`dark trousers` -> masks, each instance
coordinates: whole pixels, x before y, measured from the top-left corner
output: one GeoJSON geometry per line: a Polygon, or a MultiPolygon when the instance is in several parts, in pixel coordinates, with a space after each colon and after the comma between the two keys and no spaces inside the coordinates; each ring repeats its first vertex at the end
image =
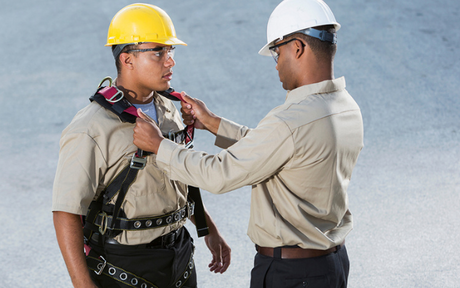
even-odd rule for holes
{"type": "MultiPolygon", "coordinates": [[[[168,288],[172,287],[193,288],[197,287],[197,279],[192,256],[194,248],[191,237],[184,226],[177,239],[172,247],[164,248],[147,248],[143,245],[136,246],[105,244],[103,248],[92,242],[92,253],[96,252],[104,257],[107,262],[122,269],[149,281],[159,288],[168,288]],[[187,278],[185,282],[183,279],[187,267],[193,267],[192,271],[186,274],[187,278]],[[178,287],[178,281],[181,281],[178,287]]],[[[90,270],[91,277],[98,287],[136,287],[121,282],[105,273],[97,275],[94,271],[90,270]]],[[[142,285],[140,280],[138,286],[142,285]]]]}
{"type": "Polygon", "coordinates": [[[255,257],[255,263],[251,273],[251,288],[295,288],[300,287],[335,288],[342,288],[347,287],[347,282],[349,271],[349,260],[345,246],[339,247],[337,251],[324,256],[301,259],[284,259],[265,256],[257,253],[255,257]]]}

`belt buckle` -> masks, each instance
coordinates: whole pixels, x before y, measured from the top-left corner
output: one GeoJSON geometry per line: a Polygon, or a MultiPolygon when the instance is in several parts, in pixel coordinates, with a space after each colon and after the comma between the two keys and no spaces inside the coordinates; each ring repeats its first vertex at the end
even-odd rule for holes
{"type": "Polygon", "coordinates": [[[101,275],[103,271],[106,266],[107,262],[103,256],[101,256],[97,257],[103,261],[103,263],[100,263],[97,265],[98,271],[94,271],[97,275],[101,275]]]}

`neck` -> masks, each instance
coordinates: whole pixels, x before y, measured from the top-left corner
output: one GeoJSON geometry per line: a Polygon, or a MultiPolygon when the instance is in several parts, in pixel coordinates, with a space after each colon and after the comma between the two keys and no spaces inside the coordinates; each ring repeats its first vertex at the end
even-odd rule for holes
{"type": "Polygon", "coordinates": [[[307,67],[302,74],[301,81],[299,81],[300,86],[312,84],[321,82],[327,80],[333,80],[334,78],[334,73],[333,64],[334,63],[331,62],[327,63],[315,63],[312,65],[305,66],[307,67]]]}
{"type": "Polygon", "coordinates": [[[129,81],[122,76],[118,75],[115,85],[124,93],[124,97],[132,104],[143,104],[150,103],[153,99],[154,91],[143,89],[141,89],[131,81],[129,81]]]}
{"type": "Polygon", "coordinates": [[[334,79],[333,56],[332,58],[326,57],[319,57],[306,45],[306,52],[300,57],[300,61],[296,61],[297,65],[296,67],[298,78],[296,82],[296,87],[317,83],[327,80],[331,80],[334,79]]]}

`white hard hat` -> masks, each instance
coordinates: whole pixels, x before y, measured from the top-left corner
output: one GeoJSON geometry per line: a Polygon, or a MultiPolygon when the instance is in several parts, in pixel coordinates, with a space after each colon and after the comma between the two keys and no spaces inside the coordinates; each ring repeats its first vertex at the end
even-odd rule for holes
{"type": "Polygon", "coordinates": [[[325,2],[321,0],[284,0],[273,11],[269,19],[267,27],[267,44],[259,51],[259,55],[270,56],[269,47],[271,47],[275,41],[283,39],[283,37],[298,31],[313,27],[327,25],[334,25],[337,32],[340,28],[340,24],[336,20],[331,10],[325,2]]]}

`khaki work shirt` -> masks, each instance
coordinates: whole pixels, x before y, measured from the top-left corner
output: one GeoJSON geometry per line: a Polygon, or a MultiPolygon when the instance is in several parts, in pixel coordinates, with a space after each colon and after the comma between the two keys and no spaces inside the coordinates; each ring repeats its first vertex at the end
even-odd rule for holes
{"type": "MultiPolygon", "coordinates": [[[[86,107],[79,111],[67,128],[63,131],[60,142],[60,149],[58,165],[53,188],[53,194],[52,211],[62,211],[74,214],[86,215],[89,205],[114,178],[120,172],[130,163],[132,155],[137,151],[137,147],[133,144],[133,134],[134,124],[121,121],[118,116],[93,101],[86,107]]],[[[155,155],[149,155],[144,169],[139,171],[135,180],[127,192],[122,208],[128,219],[159,216],[176,210],[186,205],[187,190],[185,185],[171,180],[156,166],[155,155]]],[[[172,102],[155,94],[154,99],[160,128],[166,136],[170,131],[176,132],[183,128],[180,116],[172,102]]],[[[184,225],[185,219],[170,226],[138,231],[125,231],[114,238],[122,244],[132,245],[148,243],[156,238],[184,225]]],[[[117,197],[113,197],[114,204],[117,197]]]]}
{"type": "Polygon", "coordinates": [[[156,159],[158,164],[172,179],[200,187],[216,194],[223,193],[248,185],[252,185],[251,207],[248,234],[252,241],[260,246],[273,247],[288,245],[297,245],[303,248],[327,249],[343,242],[346,236],[352,229],[352,216],[348,209],[347,188],[359,154],[363,146],[363,124],[359,107],[345,89],[344,77],[300,87],[287,93],[286,102],[282,105],[275,108],[264,117],[255,129],[250,129],[222,118],[215,144],[226,149],[215,155],[183,149],[170,141],[162,141],[156,159]]]}

